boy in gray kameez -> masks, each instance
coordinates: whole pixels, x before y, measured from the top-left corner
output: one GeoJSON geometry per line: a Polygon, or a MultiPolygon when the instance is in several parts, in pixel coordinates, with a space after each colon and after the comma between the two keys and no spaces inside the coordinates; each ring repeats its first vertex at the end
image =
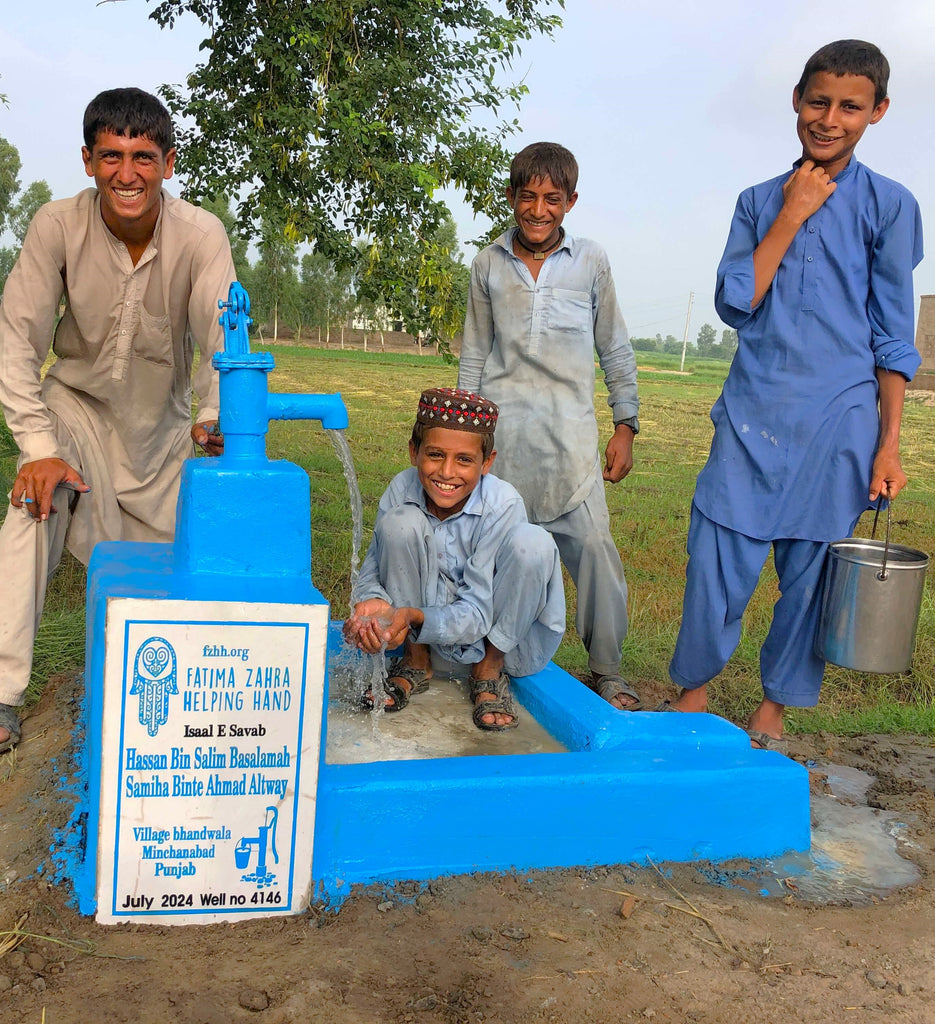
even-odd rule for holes
{"type": "MultiPolygon", "coordinates": [[[[381,499],[373,537],[352,596],[354,610],[344,629],[348,641],[369,652],[404,644],[404,653],[388,669],[385,710],[393,713],[406,707],[411,696],[427,690],[432,673],[432,650],[447,661],[470,666],[474,724],[480,729],[498,731],[516,726],[518,718],[509,693],[509,675],[531,675],[546,666],[564,635],[565,607],[560,563],[554,542],[544,530],[528,523],[521,497],[511,485],[489,473],[495,457],[494,440],[498,406],[477,395],[449,388],[429,389],[422,394],[409,448],[412,466],[395,476],[381,499]]],[[[368,691],[363,702],[372,708],[374,695],[368,691]]]]}
{"type": "Polygon", "coordinates": [[[595,242],[566,234],[561,222],[577,201],[577,163],[569,150],[552,143],[534,143],[513,159],[507,196],[517,225],[481,252],[474,261],[460,361],[459,387],[480,391],[500,405],[505,424],[498,434],[498,473],[513,484],[524,498],[529,519],[551,533],[577,589],[576,629],[588,651],[593,689],[619,709],[638,710],[642,705],[637,694],[620,675],[621,646],[627,632],[627,587],[621,560],[611,533],[603,482],[619,483],[631,470],[633,438],[639,429],[635,360],[617,300],[607,255],[595,242]],[[600,463],[594,403],[594,353],[596,349],[608,388],[615,429],[600,463]]]}

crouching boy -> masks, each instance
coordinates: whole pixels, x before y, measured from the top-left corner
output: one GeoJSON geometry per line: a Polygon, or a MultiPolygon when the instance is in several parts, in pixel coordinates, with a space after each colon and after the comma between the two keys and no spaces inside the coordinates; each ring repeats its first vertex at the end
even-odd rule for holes
{"type": "MultiPolygon", "coordinates": [[[[521,497],[511,485],[489,473],[495,457],[494,438],[498,406],[470,392],[443,388],[423,391],[409,446],[412,466],[394,477],[380,501],[373,536],[353,595],[354,611],[344,628],[347,641],[370,653],[404,643],[404,655],[390,665],[384,687],[386,712],[402,711],[412,696],[425,691],[432,676],[431,651],[450,662],[471,666],[470,688],[475,726],[495,732],[515,727],[519,720],[509,692],[509,675],[529,675],[544,668],[557,649],[565,629],[565,604],[559,557],[554,541],[544,529],[528,523],[521,497]]],[[[371,707],[375,697],[368,692],[363,698],[371,707]]]]}

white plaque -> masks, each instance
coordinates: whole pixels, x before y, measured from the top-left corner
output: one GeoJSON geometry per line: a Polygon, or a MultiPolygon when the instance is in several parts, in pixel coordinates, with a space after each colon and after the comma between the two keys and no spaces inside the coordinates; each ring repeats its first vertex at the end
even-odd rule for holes
{"type": "Polygon", "coordinates": [[[103,738],[101,755],[97,919],[101,924],[132,920],[166,924],[204,923],[301,912],[309,903],[328,621],[328,605],[309,605],[110,598],[107,605],[103,738]]]}

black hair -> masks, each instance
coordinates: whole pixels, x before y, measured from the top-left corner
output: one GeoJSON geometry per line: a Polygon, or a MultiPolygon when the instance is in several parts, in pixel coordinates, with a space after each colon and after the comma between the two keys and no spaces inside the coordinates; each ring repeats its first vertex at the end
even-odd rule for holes
{"type": "Polygon", "coordinates": [[[826,44],[809,58],[796,88],[799,98],[803,95],[811,77],[823,71],[837,76],[850,75],[864,76],[873,83],[875,90],[875,106],[879,105],[887,96],[890,69],[888,61],[878,47],[871,43],[861,40],[847,39],[826,44]]]}
{"type": "Polygon", "coordinates": [[[130,87],[107,90],[100,93],[90,102],[84,114],[83,131],[85,146],[92,151],[100,132],[107,132],[131,138],[144,136],[160,147],[165,157],[174,146],[174,129],[168,111],[156,97],[137,88],[130,87]]]}
{"type": "MultiPolygon", "coordinates": [[[[485,462],[494,451],[495,443],[495,437],[494,433],[485,433],[481,434],[475,431],[464,431],[464,433],[472,433],[476,436],[480,436],[482,443],[482,454],[485,462]]],[[[429,425],[417,420],[414,424],[410,440],[410,442],[418,452],[424,440],[424,434],[427,429],[433,428],[429,425]]],[[[443,426],[443,424],[436,424],[436,426],[443,426]]]]}
{"type": "Polygon", "coordinates": [[[527,146],[513,158],[510,168],[510,187],[515,191],[534,181],[549,177],[554,185],[564,190],[567,200],[573,195],[576,189],[578,177],[578,164],[573,154],[566,148],[558,144],[546,142],[539,142],[527,146]]]}

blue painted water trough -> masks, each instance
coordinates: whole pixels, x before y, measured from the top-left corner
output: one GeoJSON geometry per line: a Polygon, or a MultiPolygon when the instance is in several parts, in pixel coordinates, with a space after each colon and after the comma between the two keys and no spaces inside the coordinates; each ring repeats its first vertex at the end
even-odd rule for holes
{"type": "Polygon", "coordinates": [[[808,779],[805,769],[776,753],[751,750],[745,733],[715,716],[618,712],[554,664],[535,676],[514,679],[514,690],[525,711],[565,749],[549,752],[340,762],[323,754],[337,701],[329,698],[328,656],[342,645],[339,624],[329,623],[328,603],[312,583],[308,477],[295,465],[266,459],[265,434],[271,418],[313,418],[334,429],[348,425],[340,395],[276,396],[266,391],[272,356],[249,352],[247,295],[235,285],[224,313],[226,352],[214,358],[220,374],[224,456],[187,461],[182,478],[173,544],[108,543],[97,546],[89,569],[86,727],[87,793],[75,819],[84,831],[69,870],[81,910],[105,923],[131,920],[183,924],[300,912],[314,898],[338,904],[356,883],[423,880],[454,873],[638,862],[767,857],[809,847],[808,779]]]}

